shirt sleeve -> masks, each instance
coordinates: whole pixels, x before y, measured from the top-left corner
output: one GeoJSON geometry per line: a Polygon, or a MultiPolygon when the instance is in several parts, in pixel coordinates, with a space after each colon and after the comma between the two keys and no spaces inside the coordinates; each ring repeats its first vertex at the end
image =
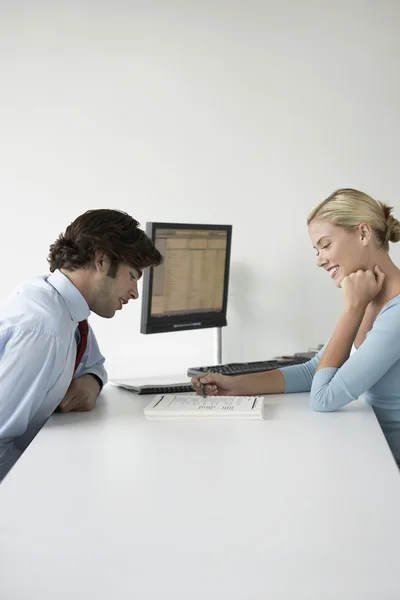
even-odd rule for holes
{"type": "Polygon", "coordinates": [[[0,471],[4,471],[15,462],[15,455],[16,450],[13,443],[14,438],[23,434],[26,430],[31,417],[40,406],[53,383],[55,361],[57,346],[55,337],[32,330],[20,329],[14,327],[0,331],[0,351],[2,352],[0,364],[0,471]]]}
{"type": "Polygon", "coordinates": [[[79,366],[74,375],[75,378],[80,377],[86,374],[91,374],[97,376],[104,386],[106,384],[108,379],[104,364],[105,360],[100,351],[96,338],[92,329],[89,324],[89,329],[87,345],[86,349],[79,366]]]}
{"type": "Polygon", "coordinates": [[[319,370],[315,375],[312,382],[310,400],[311,407],[315,410],[325,412],[337,410],[354,400],[358,398],[380,380],[393,366],[400,358],[400,304],[393,304],[384,308],[375,321],[373,327],[367,334],[366,338],[359,348],[348,359],[340,368],[330,367],[319,370]]]}
{"type": "Polygon", "coordinates": [[[285,380],[285,393],[291,393],[310,392],[313,379],[322,355],[326,347],[326,344],[313,358],[305,363],[298,365],[294,365],[280,368],[285,380]]]}

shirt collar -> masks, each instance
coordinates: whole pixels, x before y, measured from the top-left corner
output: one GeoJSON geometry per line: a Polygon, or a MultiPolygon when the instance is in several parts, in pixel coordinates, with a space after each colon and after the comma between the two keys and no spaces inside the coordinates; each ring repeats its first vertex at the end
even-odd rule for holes
{"type": "Polygon", "coordinates": [[[47,278],[47,282],[61,295],[67,307],[73,321],[79,322],[88,318],[90,314],[90,309],[85,299],[81,293],[77,288],[61,271],[57,269],[47,278]]]}

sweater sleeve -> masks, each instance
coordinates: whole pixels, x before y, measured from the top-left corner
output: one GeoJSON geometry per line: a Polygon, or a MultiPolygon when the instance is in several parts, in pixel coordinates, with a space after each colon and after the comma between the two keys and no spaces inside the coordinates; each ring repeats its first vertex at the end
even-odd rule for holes
{"type": "Polygon", "coordinates": [[[317,411],[327,412],[339,409],[352,401],[358,398],[380,380],[393,366],[400,358],[400,303],[392,301],[382,309],[366,338],[356,352],[352,354],[340,368],[330,367],[319,370],[314,376],[311,387],[310,402],[312,408],[317,411]]]}
{"type": "Polygon", "coordinates": [[[322,355],[326,347],[326,344],[312,359],[303,364],[284,367],[280,369],[284,377],[285,383],[285,393],[289,393],[310,392],[314,376],[322,355]]]}

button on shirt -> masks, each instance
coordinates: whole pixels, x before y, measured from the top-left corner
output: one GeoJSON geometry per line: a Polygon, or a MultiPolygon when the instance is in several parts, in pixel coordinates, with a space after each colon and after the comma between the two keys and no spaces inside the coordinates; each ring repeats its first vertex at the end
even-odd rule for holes
{"type": "Polygon", "coordinates": [[[104,360],[90,326],[86,351],[75,374],[74,369],[79,339],[78,322],[88,318],[90,312],[87,302],[79,291],[65,275],[57,270],[49,276],[33,278],[19,286],[0,306],[0,481],[5,475],[60,403],[64,396],[73,378],[89,373],[96,375],[105,385],[107,377],[103,364],[104,360]]]}

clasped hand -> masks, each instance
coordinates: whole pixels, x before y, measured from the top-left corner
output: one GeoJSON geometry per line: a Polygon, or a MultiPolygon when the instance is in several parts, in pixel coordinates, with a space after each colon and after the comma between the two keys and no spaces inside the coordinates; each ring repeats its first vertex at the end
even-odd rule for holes
{"type": "Polygon", "coordinates": [[[344,297],[345,310],[360,309],[365,310],[369,303],[375,299],[382,289],[385,277],[385,275],[377,264],[373,270],[359,270],[346,276],[341,283],[341,287],[344,297]]]}
{"type": "Polygon", "coordinates": [[[100,386],[96,379],[90,374],[86,374],[84,375],[73,379],[63,399],[58,407],[58,412],[83,411],[89,411],[94,407],[98,395],[100,391],[100,386]]]}

